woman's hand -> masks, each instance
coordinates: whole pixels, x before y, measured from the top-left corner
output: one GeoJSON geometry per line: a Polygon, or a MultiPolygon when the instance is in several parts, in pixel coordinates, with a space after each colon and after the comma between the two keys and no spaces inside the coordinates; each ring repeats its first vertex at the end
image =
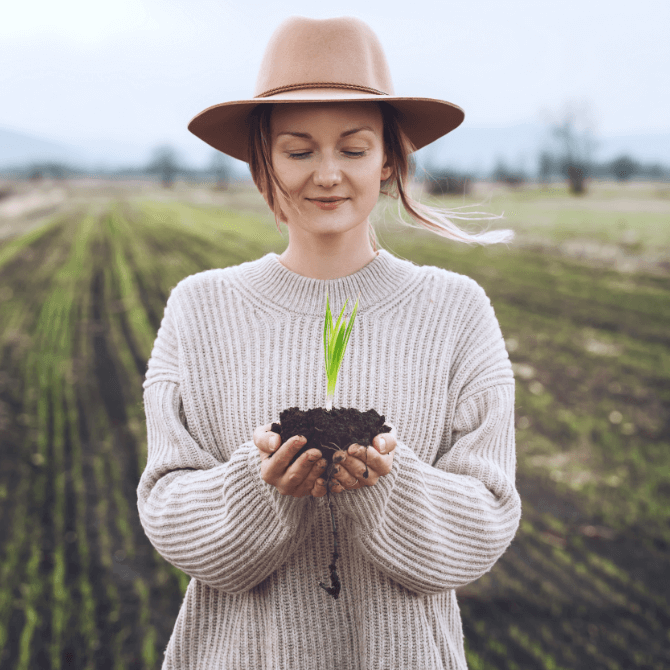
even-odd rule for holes
{"type": "Polygon", "coordinates": [[[385,423],[392,428],[391,433],[383,433],[374,437],[372,446],[367,448],[356,444],[350,446],[347,451],[336,452],[333,457],[333,462],[337,469],[333,477],[335,482],[331,490],[337,493],[346,490],[354,490],[367,486],[374,486],[380,478],[390,473],[397,444],[397,432],[395,426],[388,421],[385,423]]]}
{"type": "MultiPolygon", "coordinates": [[[[284,495],[321,497],[327,494],[326,481],[320,476],[325,473],[326,463],[318,449],[311,449],[304,453],[292,466],[288,465],[304,443],[295,436],[280,446],[280,435],[271,431],[272,422],[257,428],[254,432],[254,443],[261,453],[261,472],[263,480],[273,485],[284,495]]],[[[394,451],[397,445],[397,434],[395,426],[387,421],[386,424],[392,428],[391,432],[377,435],[373,440],[373,446],[366,449],[358,445],[351,445],[347,451],[337,451],[333,458],[333,462],[337,470],[334,474],[330,492],[337,493],[374,485],[380,477],[390,473],[393,461],[394,451]],[[363,477],[367,467],[368,478],[363,477]]]]}
{"type": "Polygon", "coordinates": [[[306,442],[301,436],[294,436],[280,446],[280,437],[277,433],[271,432],[272,423],[258,427],[254,432],[254,443],[260,452],[261,464],[261,476],[264,481],[276,487],[281,494],[301,498],[311,494],[317,496],[325,495],[325,486],[316,486],[316,481],[326,468],[326,462],[321,453],[318,449],[310,449],[300,456],[293,465],[289,465],[295,455],[306,442]]]}

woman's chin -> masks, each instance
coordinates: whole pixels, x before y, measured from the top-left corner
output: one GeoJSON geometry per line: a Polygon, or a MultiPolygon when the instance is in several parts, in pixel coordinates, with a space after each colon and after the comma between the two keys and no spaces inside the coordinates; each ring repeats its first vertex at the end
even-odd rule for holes
{"type": "MultiPolygon", "coordinates": [[[[336,211],[331,212],[319,212],[302,216],[300,222],[296,222],[296,226],[304,231],[312,234],[329,235],[333,235],[347,233],[363,225],[366,226],[367,220],[362,221],[352,220],[350,216],[344,216],[340,213],[336,211]]],[[[291,226],[291,221],[289,221],[289,226],[291,226]]]]}

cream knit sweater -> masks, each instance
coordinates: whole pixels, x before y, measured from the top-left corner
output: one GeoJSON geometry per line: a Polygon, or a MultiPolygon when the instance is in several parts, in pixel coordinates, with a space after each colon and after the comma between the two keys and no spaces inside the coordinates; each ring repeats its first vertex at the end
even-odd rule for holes
{"type": "Polygon", "coordinates": [[[472,279],[432,266],[417,266],[382,250],[368,265],[352,275],[332,280],[309,279],[285,268],[274,253],[238,266],[207,271],[184,279],[171,293],[149,363],[144,394],[148,434],[148,462],[138,487],[138,513],[149,540],[163,557],[191,578],[165,654],[164,670],[429,670],[466,668],[460,614],[454,590],[489,571],[514,538],[522,507],[515,487],[514,380],[499,326],[484,291],[472,279]],[[334,495],[341,547],[338,569],[343,585],[339,600],[332,599],[317,584],[327,580],[333,542],[326,499],[284,497],[261,479],[259,453],[252,440],[253,429],[277,419],[285,407],[324,407],[326,386],[321,336],[327,294],[336,315],[348,297],[350,309],[360,290],[358,313],[339,376],[334,405],[376,410],[397,427],[398,441],[392,471],[374,486],[334,495]]]}

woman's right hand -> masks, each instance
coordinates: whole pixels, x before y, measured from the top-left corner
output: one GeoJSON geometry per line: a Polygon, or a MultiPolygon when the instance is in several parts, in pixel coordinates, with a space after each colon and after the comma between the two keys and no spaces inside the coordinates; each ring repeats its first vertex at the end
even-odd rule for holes
{"type": "Polygon", "coordinates": [[[321,453],[318,449],[310,449],[303,454],[290,466],[291,461],[295,455],[305,443],[304,438],[297,436],[290,438],[284,444],[280,446],[280,436],[271,430],[272,423],[257,427],[253,437],[255,446],[259,449],[261,461],[261,475],[263,480],[269,484],[275,486],[281,495],[288,495],[299,498],[311,495],[321,497],[326,494],[326,487],[322,484],[316,482],[326,469],[326,462],[321,453]]]}

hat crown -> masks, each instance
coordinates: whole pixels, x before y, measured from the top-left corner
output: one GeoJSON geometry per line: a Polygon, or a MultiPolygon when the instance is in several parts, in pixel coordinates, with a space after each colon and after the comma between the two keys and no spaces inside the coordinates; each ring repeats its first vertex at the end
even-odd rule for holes
{"type": "Polygon", "coordinates": [[[351,17],[318,20],[301,17],[291,17],[283,22],[271,37],[262,60],[253,97],[263,97],[274,92],[307,88],[326,87],[330,84],[353,89],[371,90],[380,94],[394,95],[389,67],[380,42],[370,27],[361,20],[351,17]]]}

